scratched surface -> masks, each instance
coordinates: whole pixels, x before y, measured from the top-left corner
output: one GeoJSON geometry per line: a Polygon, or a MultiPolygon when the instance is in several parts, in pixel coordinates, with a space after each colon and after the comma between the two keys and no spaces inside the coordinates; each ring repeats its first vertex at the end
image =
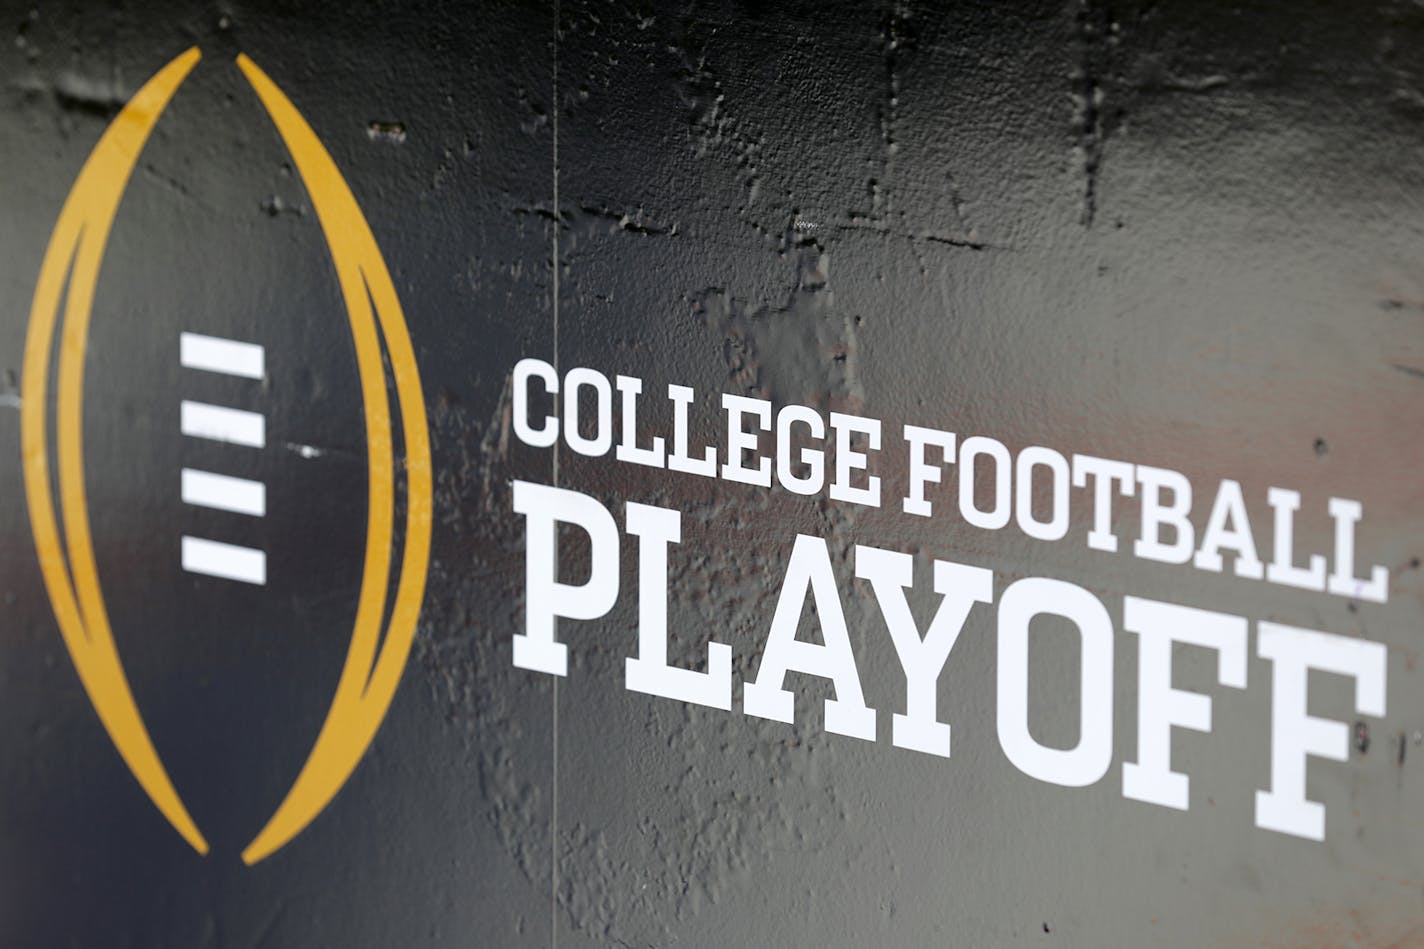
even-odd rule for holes
{"type": "MultiPolygon", "coordinates": [[[[1417,665],[1424,615],[1424,387],[1424,11],[1416,4],[850,3],[562,5],[0,4],[0,944],[11,946],[1351,946],[1424,946],[1424,700],[1417,665]],[[530,355],[697,389],[701,437],[715,437],[722,391],[948,429],[1178,469],[1206,492],[1224,476],[1242,481],[1253,518],[1267,518],[1265,487],[1284,484],[1323,507],[1297,526],[1301,548],[1329,549],[1328,495],[1363,501],[1362,554],[1392,569],[1389,603],[1365,604],[1087,550],[1081,510],[1058,545],[905,515],[563,455],[557,480],[611,505],[633,500],[683,510],[683,542],[671,561],[673,659],[695,666],[710,638],[733,646],[736,683],[753,675],[795,533],[829,539],[868,703],[881,710],[879,743],[823,733],[820,683],[801,679],[794,727],[741,714],[694,708],[623,689],[638,618],[630,595],[602,620],[563,624],[571,672],[561,683],[512,667],[510,638],[523,622],[523,525],[511,510],[510,481],[553,482],[550,453],[519,446],[508,431],[510,367],[530,355]],[[1182,650],[1175,683],[1213,695],[1215,731],[1176,734],[1173,764],[1193,777],[1186,814],[1123,799],[1120,764],[1136,755],[1136,642],[1118,634],[1114,766],[1098,785],[1073,791],[1034,782],[1005,760],[994,733],[994,613],[974,613],[940,678],[940,708],[955,732],[949,761],[890,747],[889,711],[902,708],[904,681],[870,590],[850,578],[855,542],[917,554],[916,618],[929,617],[932,557],[993,568],[997,587],[1031,574],[1085,585],[1118,617],[1126,593],[1369,638],[1389,645],[1389,709],[1343,763],[1313,762],[1307,788],[1330,815],[1323,844],[1255,829],[1252,797],[1268,780],[1270,665],[1252,656],[1247,691],[1216,688],[1210,653],[1182,650]],[[344,660],[360,577],[366,483],[358,383],[334,276],[309,199],[233,57],[250,55],[293,99],[343,170],[381,246],[405,308],[430,412],[437,489],[432,566],[416,647],[389,716],[355,775],[312,827],[268,861],[247,869],[236,856],[284,795],[313,742],[344,660]],[[155,742],[214,852],[201,859],[165,824],[116,755],[65,653],[35,562],[19,472],[20,367],[35,276],[64,196],[108,121],[154,70],[195,43],[205,56],[158,125],[120,208],[101,273],[86,364],[85,458],[98,561],[121,655],[155,742]],[[178,538],[195,530],[268,551],[269,585],[253,589],[181,572],[178,538]],[[259,340],[269,356],[266,382],[199,378],[177,366],[183,330],[259,340]],[[265,481],[268,514],[247,521],[180,504],[177,471],[186,464],[265,481]],[[179,436],[180,398],[238,404],[267,417],[267,447],[244,452],[179,436]]],[[[1047,638],[1030,668],[1042,741],[1071,743],[1077,711],[1072,643],[1047,638]]],[[[1353,721],[1347,681],[1312,680],[1312,713],[1353,721]]],[[[888,470],[885,496],[899,498],[904,474],[888,470]]]]}

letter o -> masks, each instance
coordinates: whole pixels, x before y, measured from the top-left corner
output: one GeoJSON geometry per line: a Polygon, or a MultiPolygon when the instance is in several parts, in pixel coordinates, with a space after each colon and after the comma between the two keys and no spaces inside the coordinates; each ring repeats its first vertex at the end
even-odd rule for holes
{"type": "Polygon", "coordinates": [[[594,457],[606,454],[612,446],[612,389],[607,377],[593,369],[579,367],[569,371],[565,377],[565,397],[563,417],[564,439],[571,449],[580,454],[594,457]],[[582,435],[578,424],[580,412],[580,391],[585,388],[593,388],[596,398],[595,413],[595,434],[591,439],[582,435]]]}
{"type": "Polygon", "coordinates": [[[1008,586],[1001,599],[998,618],[997,729],[1001,747],[1011,762],[1027,775],[1059,786],[1082,787],[1098,782],[1110,768],[1113,749],[1113,624],[1103,604],[1091,592],[1068,582],[1031,576],[1008,586]],[[1031,736],[1028,721],[1028,677],[1030,621],[1041,613],[1065,617],[1077,627],[1080,639],[1080,725],[1078,745],[1070,750],[1044,746],[1031,736]]]}
{"type": "Polygon", "coordinates": [[[1065,458],[1053,449],[1032,445],[1020,452],[1016,460],[1015,515],[1019,526],[1025,534],[1036,539],[1049,541],[1058,540],[1065,536],[1068,529],[1069,467],[1065,458]],[[1049,521],[1040,521],[1035,518],[1033,510],[1033,470],[1040,465],[1051,470],[1051,512],[1049,521]]]}
{"type": "Polygon", "coordinates": [[[1011,462],[1007,448],[997,440],[984,436],[974,436],[964,440],[961,446],[959,458],[960,475],[959,486],[959,503],[962,516],[967,523],[984,529],[995,530],[1005,527],[1009,522],[1012,504],[1011,493],[1011,462]],[[975,487],[976,459],[986,455],[993,459],[995,465],[994,506],[989,512],[977,508],[975,487]]]}

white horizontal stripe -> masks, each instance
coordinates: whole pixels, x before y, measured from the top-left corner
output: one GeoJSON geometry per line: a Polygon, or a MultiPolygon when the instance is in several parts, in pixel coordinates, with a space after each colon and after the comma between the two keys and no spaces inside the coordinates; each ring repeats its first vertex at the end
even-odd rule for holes
{"type": "Polygon", "coordinates": [[[182,501],[188,504],[260,517],[265,516],[265,486],[263,482],[198,470],[183,468],[181,474],[181,487],[182,501]]]}
{"type": "Polygon", "coordinates": [[[183,332],[180,336],[180,363],[184,367],[256,379],[263,379],[265,372],[264,348],[260,345],[193,333],[183,332]]]}
{"type": "Polygon", "coordinates": [[[181,434],[259,448],[265,446],[265,420],[263,415],[248,411],[183,400],[181,404],[181,434]]]}
{"type": "Polygon", "coordinates": [[[185,571],[265,586],[266,574],[265,553],[260,550],[203,539],[183,535],[181,544],[182,566],[185,571]]]}

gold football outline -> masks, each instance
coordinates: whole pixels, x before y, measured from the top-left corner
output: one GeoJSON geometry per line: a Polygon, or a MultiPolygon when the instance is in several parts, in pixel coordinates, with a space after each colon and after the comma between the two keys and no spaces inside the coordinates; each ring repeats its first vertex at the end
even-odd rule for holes
{"type": "MultiPolygon", "coordinates": [[[[236,60],[278,130],[308,191],[327,242],[348,315],[362,389],[368,459],[368,525],[363,575],[350,646],[331,706],[311,752],[284,801],[240,856],[251,865],[285,845],[320,813],[345,783],[374,737],[394,695],[412,646],[427,575],[432,514],[431,460],[423,394],[407,325],[385,262],[359,206],[328,152],[287,97],[245,54],[236,60]],[[383,338],[398,401],[406,460],[406,518],[400,575],[385,637],[380,634],[393,549],[396,485],[391,420],[382,355],[383,338]]],[[[207,854],[209,847],[168,777],[137,708],[116,649],[97,574],[85,491],[82,432],[84,358],[95,287],[113,220],[138,157],[159,116],[202,55],[195,46],[178,56],[152,77],[122,109],[91,152],[63,206],[44,257],[32,305],[23,363],[21,438],[26,497],[41,572],[63,638],[87,694],[126,765],[160,812],[197,852],[207,854]],[[64,545],[56,521],[46,437],[47,377],[62,294],[65,310],[58,359],[56,450],[64,545]]]]}

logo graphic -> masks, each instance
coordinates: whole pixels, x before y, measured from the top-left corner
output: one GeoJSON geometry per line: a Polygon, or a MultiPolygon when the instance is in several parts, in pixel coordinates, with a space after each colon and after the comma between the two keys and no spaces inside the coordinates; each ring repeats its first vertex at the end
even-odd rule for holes
{"type": "MultiPolygon", "coordinates": [[[[426,580],[432,515],[430,450],[422,390],[404,315],[381,253],[353,195],[324,146],[283,92],[244,54],[236,60],[281,135],[314,206],[334,264],[355,348],[364,408],[369,490],[366,550],[352,638],[330,710],[305,765],[277,811],[241,853],[244,863],[253,864],[285,845],[324,809],[353,771],[382,722],[410,653],[426,580]],[[392,601],[388,586],[395,538],[396,472],[392,444],[392,422],[383,355],[391,367],[406,461],[406,511],[401,566],[392,601]]],[[[193,848],[204,855],[209,847],[172,783],[147,732],[118,656],[97,573],[85,491],[82,422],[85,349],[94,293],[110,229],[128,181],[151,130],[201,55],[195,47],[175,58],[144,85],[108,127],[82,169],[62,209],[44,257],[31,310],[23,367],[21,439],[27,504],[43,579],[62,635],[89,698],[125,763],[158,809],[193,848]],[[59,490],[55,496],[47,438],[48,372],[58,335],[54,452],[59,490]]]]}

